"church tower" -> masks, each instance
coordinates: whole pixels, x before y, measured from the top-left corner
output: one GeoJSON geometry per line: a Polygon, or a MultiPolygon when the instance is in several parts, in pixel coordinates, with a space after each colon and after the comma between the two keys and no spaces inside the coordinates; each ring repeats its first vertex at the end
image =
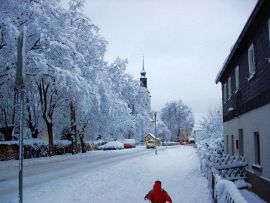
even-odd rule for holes
{"type": "Polygon", "coordinates": [[[144,67],[144,58],[143,56],[143,61],[141,75],[140,82],[140,86],[143,87],[147,88],[147,82],[146,73],[144,67]]]}
{"type": "Polygon", "coordinates": [[[144,108],[146,108],[149,114],[151,111],[151,96],[149,91],[147,87],[147,80],[146,73],[144,65],[144,56],[143,58],[142,69],[140,75],[141,73],[140,82],[140,88],[138,96],[139,96],[141,101],[140,103],[144,103],[144,108]]]}

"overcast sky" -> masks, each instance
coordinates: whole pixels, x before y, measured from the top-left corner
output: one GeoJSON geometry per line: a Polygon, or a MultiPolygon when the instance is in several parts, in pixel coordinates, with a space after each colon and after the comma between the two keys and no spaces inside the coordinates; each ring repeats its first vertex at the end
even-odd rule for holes
{"type": "Polygon", "coordinates": [[[181,99],[186,105],[191,107],[197,121],[206,113],[209,107],[221,103],[221,86],[215,84],[215,78],[218,72],[243,28],[255,5],[258,0],[139,0],[85,0],[85,5],[84,12],[94,23],[100,27],[100,32],[109,43],[106,55],[107,61],[112,61],[118,56],[121,58],[127,58],[129,62],[127,72],[132,74],[135,78],[139,78],[142,65],[142,56],[145,55],[145,68],[148,79],[148,88],[152,96],[152,110],[159,110],[169,101],[181,99]]]}

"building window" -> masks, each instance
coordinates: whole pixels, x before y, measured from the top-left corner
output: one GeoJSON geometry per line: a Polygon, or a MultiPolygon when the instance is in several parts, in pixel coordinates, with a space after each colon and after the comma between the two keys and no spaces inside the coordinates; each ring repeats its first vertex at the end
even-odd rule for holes
{"type": "Polygon", "coordinates": [[[235,141],[236,145],[236,148],[238,151],[239,147],[239,140],[237,140],[235,141]]]}
{"type": "Polygon", "coordinates": [[[260,139],[259,132],[255,132],[254,135],[254,142],[255,158],[255,164],[260,165],[261,165],[260,152],[260,139]]]}
{"type": "Polygon", "coordinates": [[[231,85],[231,77],[229,77],[228,80],[228,99],[230,99],[230,98],[232,94],[231,95],[232,90],[231,85]]]}
{"type": "Polygon", "coordinates": [[[223,88],[223,96],[224,104],[227,100],[227,85],[228,84],[224,83],[223,88]]]}
{"type": "Polygon", "coordinates": [[[249,79],[250,79],[254,76],[256,67],[255,66],[255,59],[254,48],[253,44],[249,47],[248,52],[248,57],[249,73],[249,79]]]}
{"type": "Polygon", "coordinates": [[[244,154],[244,140],[243,133],[243,129],[239,129],[239,155],[243,156],[244,154]]]}
{"type": "Polygon", "coordinates": [[[238,65],[235,69],[235,79],[236,93],[237,91],[238,90],[240,85],[239,74],[239,67],[238,65]]]}

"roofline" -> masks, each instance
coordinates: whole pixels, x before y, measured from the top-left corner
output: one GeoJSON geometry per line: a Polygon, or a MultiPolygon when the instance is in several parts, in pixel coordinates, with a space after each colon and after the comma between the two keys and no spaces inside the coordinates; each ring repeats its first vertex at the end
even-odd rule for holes
{"type": "Polygon", "coordinates": [[[239,46],[246,34],[253,22],[259,12],[262,7],[262,5],[267,1],[263,0],[258,0],[258,1],[249,18],[236,42],[233,47],[229,55],[226,59],[224,64],[222,68],[219,72],[216,77],[215,83],[218,84],[218,83],[226,70],[228,65],[235,53],[239,46]]]}

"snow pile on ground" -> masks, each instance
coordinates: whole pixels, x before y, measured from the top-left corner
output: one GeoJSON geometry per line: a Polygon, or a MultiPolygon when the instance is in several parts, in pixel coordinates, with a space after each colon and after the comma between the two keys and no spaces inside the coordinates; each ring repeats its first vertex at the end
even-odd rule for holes
{"type": "MultiPolygon", "coordinates": [[[[68,175],[62,178],[45,183],[41,183],[39,187],[27,187],[24,192],[24,202],[31,203],[58,203],[58,202],[73,203],[145,203],[144,197],[152,187],[155,180],[162,180],[162,186],[169,194],[172,198],[173,202],[178,203],[192,203],[196,202],[205,203],[210,203],[212,200],[207,185],[207,180],[201,173],[199,167],[199,160],[194,148],[187,146],[178,146],[174,147],[164,147],[158,148],[158,153],[156,156],[153,150],[149,150],[142,148],[134,150],[146,150],[149,152],[144,155],[138,156],[118,162],[112,162],[108,165],[103,165],[93,168],[89,162],[89,167],[85,167],[72,175],[68,175]]],[[[108,151],[99,151],[99,153],[112,153],[116,155],[120,153],[130,153],[132,150],[108,151]]],[[[11,194],[13,195],[5,198],[6,202],[17,202],[17,194],[11,194]]]]}
{"type": "Polygon", "coordinates": [[[107,143],[98,147],[98,149],[107,150],[115,150],[124,149],[124,144],[118,141],[111,141],[107,143]]]}

